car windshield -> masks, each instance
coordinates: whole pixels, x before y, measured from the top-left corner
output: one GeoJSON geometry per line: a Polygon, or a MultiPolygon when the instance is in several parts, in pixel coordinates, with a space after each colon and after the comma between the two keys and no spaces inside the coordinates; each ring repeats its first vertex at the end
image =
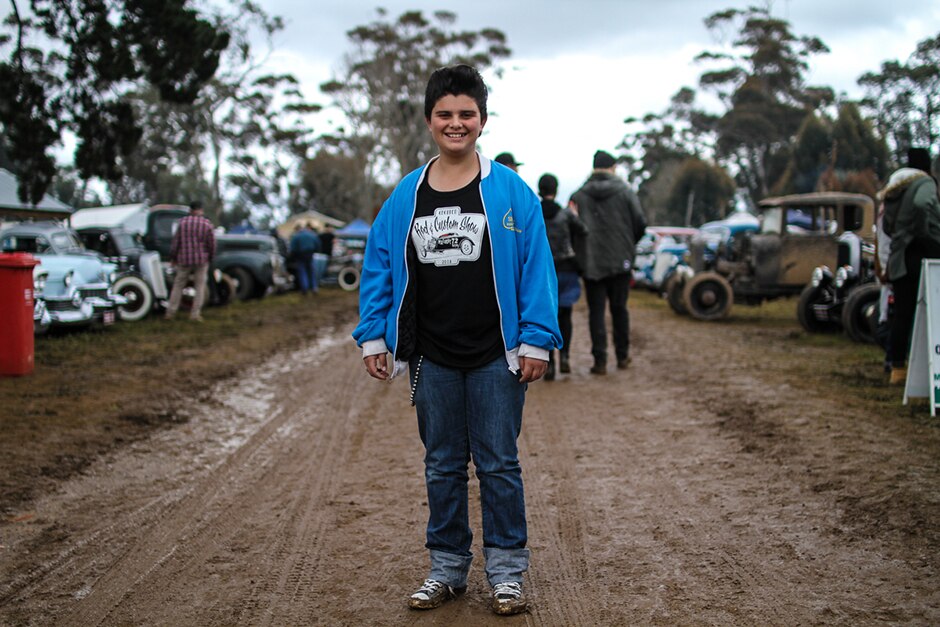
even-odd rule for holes
{"type": "Polygon", "coordinates": [[[51,235],[52,246],[59,254],[85,251],[84,247],[72,233],[65,231],[56,232],[51,235]]]}
{"type": "Polygon", "coordinates": [[[117,232],[112,235],[115,244],[118,251],[126,251],[137,247],[137,243],[131,234],[126,232],[117,232]]]}

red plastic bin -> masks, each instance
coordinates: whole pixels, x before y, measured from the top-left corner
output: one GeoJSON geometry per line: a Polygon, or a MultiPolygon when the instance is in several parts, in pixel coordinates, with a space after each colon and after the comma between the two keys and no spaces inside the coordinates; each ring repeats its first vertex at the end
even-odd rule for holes
{"type": "Polygon", "coordinates": [[[33,268],[41,262],[28,253],[0,253],[0,376],[22,376],[32,374],[34,367],[34,330],[33,315],[34,311],[33,276],[33,268]]]}

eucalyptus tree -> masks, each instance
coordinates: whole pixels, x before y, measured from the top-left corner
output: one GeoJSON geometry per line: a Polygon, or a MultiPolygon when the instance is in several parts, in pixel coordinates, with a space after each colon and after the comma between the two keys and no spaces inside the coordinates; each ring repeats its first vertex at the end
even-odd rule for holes
{"type": "Polygon", "coordinates": [[[292,184],[314,141],[308,115],[320,109],[318,105],[307,103],[293,74],[267,72],[273,50],[273,38],[284,26],[282,19],[270,16],[252,0],[232,0],[228,5],[215,5],[209,17],[217,27],[230,33],[232,44],[221,57],[218,71],[192,103],[179,105],[162,101],[152,89],[135,92],[132,102],[136,112],[144,120],[143,137],[134,152],[125,158],[127,176],[111,185],[111,195],[134,194],[152,201],[183,201],[194,196],[202,197],[208,211],[223,221],[225,208],[267,217],[291,204],[292,184]]]}
{"type": "Polygon", "coordinates": [[[498,61],[511,55],[502,31],[490,28],[473,31],[455,29],[457,14],[447,11],[435,11],[430,20],[420,11],[409,11],[392,20],[384,9],[378,9],[378,18],[371,23],[354,28],[346,33],[353,49],[345,55],[338,76],[321,85],[321,89],[344,114],[348,125],[336,133],[347,138],[368,165],[367,176],[373,180],[383,177],[390,180],[420,165],[434,154],[434,148],[426,130],[424,119],[424,90],[429,75],[440,66],[466,62],[481,71],[494,67],[499,75],[498,61]]]}
{"type": "Polygon", "coordinates": [[[24,202],[38,202],[51,182],[57,168],[51,152],[67,132],[76,136],[75,165],[81,179],[121,177],[120,158],[131,153],[142,135],[141,124],[127,100],[127,94],[141,84],[150,84],[164,102],[191,103],[216,71],[222,51],[229,45],[229,34],[205,20],[187,0],[31,0],[28,6],[10,0],[11,11],[0,28],[0,50],[5,56],[0,65],[0,127],[8,153],[20,179],[19,195],[24,202]]]}
{"type": "Polygon", "coordinates": [[[865,97],[862,101],[865,110],[875,121],[880,135],[888,140],[896,163],[905,163],[907,149],[913,146],[936,148],[940,139],[940,34],[920,41],[907,61],[890,60],[883,62],[879,72],[867,72],[858,79],[858,83],[865,91],[865,97]]]}
{"type": "Polygon", "coordinates": [[[701,62],[724,64],[717,69],[704,72],[700,77],[701,87],[717,96],[725,110],[716,124],[716,158],[735,168],[739,184],[747,189],[754,200],[764,197],[784,170],[789,157],[790,144],[806,115],[833,101],[834,97],[831,88],[807,86],[805,79],[809,59],[814,55],[828,52],[826,45],[817,37],[795,35],[788,21],[771,16],[769,8],[751,7],[745,10],[731,9],[714,13],[704,21],[712,33],[734,28],[736,36],[725,49],[702,52],[696,59],[701,62]]]}

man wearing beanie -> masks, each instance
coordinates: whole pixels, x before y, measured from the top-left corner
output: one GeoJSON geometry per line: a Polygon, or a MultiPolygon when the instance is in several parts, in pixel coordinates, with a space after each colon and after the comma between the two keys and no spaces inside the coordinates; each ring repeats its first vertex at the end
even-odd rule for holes
{"type": "Polygon", "coordinates": [[[636,243],[644,233],[647,225],[638,197],[615,173],[615,159],[610,153],[600,150],[594,154],[592,175],[572,197],[581,219],[589,230],[582,267],[589,314],[589,323],[594,361],[591,373],[601,375],[607,373],[607,333],[605,321],[605,307],[609,306],[612,320],[617,369],[626,369],[629,363],[629,319],[627,301],[636,243]]]}

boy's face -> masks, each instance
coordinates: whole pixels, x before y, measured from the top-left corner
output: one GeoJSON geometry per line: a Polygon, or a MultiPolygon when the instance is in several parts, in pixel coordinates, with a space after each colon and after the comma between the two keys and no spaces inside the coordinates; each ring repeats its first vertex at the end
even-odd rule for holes
{"type": "Polygon", "coordinates": [[[474,99],[467,95],[454,95],[448,94],[441,98],[435,103],[430,119],[426,121],[433,139],[442,155],[455,156],[462,156],[475,152],[476,142],[485,124],[485,119],[481,118],[480,110],[474,99]]]}

